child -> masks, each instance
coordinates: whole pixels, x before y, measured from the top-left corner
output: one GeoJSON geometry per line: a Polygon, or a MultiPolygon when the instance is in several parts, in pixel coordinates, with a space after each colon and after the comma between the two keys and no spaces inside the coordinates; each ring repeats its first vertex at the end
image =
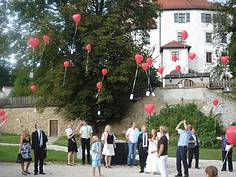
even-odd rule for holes
{"type": "Polygon", "coordinates": [[[214,166],[209,166],[205,169],[206,177],[218,177],[218,169],[214,166]]]}
{"type": "Polygon", "coordinates": [[[98,166],[99,176],[103,176],[101,174],[101,160],[102,156],[101,152],[102,148],[101,142],[100,142],[98,137],[97,136],[93,136],[92,138],[91,145],[92,143],[91,148],[92,163],[93,171],[93,177],[97,177],[95,175],[96,166],[97,168],[98,166]]]}

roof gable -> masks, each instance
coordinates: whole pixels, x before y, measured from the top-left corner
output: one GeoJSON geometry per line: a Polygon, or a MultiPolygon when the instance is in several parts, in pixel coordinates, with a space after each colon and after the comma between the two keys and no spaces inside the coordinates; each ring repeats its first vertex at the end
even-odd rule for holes
{"type": "Polygon", "coordinates": [[[189,49],[188,50],[192,47],[186,44],[184,44],[180,42],[173,40],[173,41],[169,43],[162,46],[161,47],[161,51],[162,53],[163,49],[170,49],[183,48],[183,49],[185,48],[189,49]]]}
{"type": "Polygon", "coordinates": [[[196,9],[213,10],[214,8],[214,4],[206,0],[157,0],[157,3],[159,3],[162,10],[173,10],[190,9],[196,9]]]}

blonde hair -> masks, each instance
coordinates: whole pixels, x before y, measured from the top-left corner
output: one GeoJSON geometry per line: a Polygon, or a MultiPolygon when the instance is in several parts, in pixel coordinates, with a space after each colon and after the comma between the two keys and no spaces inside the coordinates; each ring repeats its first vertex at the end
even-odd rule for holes
{"type": "Polygon", "coordinates": [[[91,144],[97,142],[99,142],[99,138],[97,136],[93,136],[91,139],[91,144]]]}
{"type": "Polygon", "coordinates": [[[162,131],[165,135],[167,132],[167,127],[165,126],[160,126],[160,131],[162,131]]]}
{"type": "Polygon", "coordinates": [[[206,166],[205,172],[208,176],[209,177],[217,177],[218,175],[218,169],[214,166],[208,166],[207,168],[206,166]]]}
{"type": "Polygon", "coordinates": [[[25,128],[22,133],[22,135],[21,135],[23,139],[27,137],[29,137],[29,129],[27,128],[25,128]]]}
{"type": "Polygon", "coordinates": [[[109,132],[107,131],[111,130],[111,125],[106,125],[105,130],[104,128],[104,132],[109,132]]]}

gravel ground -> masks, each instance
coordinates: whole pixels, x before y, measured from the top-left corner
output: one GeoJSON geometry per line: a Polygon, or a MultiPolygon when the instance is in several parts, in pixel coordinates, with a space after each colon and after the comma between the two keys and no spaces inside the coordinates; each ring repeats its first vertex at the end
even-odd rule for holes
{"type": "MultiPolygon", "coordinates": [[[[92,169],[90,165],[82,165],[70,166],[59,164],[54,164],[48,163],[44,168],[46,175],[39,175],[37,176],[54,177],[92,177],[92,169]]],[[[137,167],[130,167],[123,165],[125,166],[113,166],[113,168],[109,169],[102,167],[102,172],[104,176],[105,177],[144,177],[161,176],[159,175],[141,174],[137,173],[139,172],[139,168],[137,167]]],[[[20,165],[18,164],[6,163],[0,163],[0,177],[14,177],[23,176],[20,172],[20,165]]],[[[205,175],[204,171],[205,167],[209,165],[216,165],[219,170],[221,167],[222,162],[220,161],[206,160],[200,160],[200,169],[190,169],[190,177],[204,177],[205,175]]],[[[169,158],[168,161],[168,170],[169,176],[173,177],[176,173],[175,164],[175,159],[173,158],[169,158]]],[[[219,177],[235,177],[236,175],[236,170],[233,172],[219,172],[219,177]]],[[[29,171],[33,173],[33,164],[31,164],[29,171]]],[[[30,175],[26,175],[29,176],[35,176],[32,174],[30,175]]],[[[234,161],[234,166],[235,168],[236,164],[234,161]]]]}

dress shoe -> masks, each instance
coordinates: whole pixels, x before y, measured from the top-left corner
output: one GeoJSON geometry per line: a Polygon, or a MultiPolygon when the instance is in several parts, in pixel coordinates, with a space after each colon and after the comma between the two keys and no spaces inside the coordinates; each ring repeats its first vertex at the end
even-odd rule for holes
{"type": "Polygon", "coordinates": [[[38,172],[34,172],[34,175],[38,175],[38,172]]]}
{"type": "Polygon", "coordinates": [[[226,171],[226,169],[221,169],[221,171],[226,171]]]}
{"type": "Polygon", "coordinates": [[[140,173],[144,173],[144,171],[142,170],[140,171],[138,172],[140,173]]]}
{"type": "Polygon", "coordinates": [[[45,173],[43,172],[41,172],[38,174],[45,175],[45,173]]]}
{"type": "Polygon", "coordinates": [[[201,169],[199,167],[195,167],[197,169],[201,169]]]}
{"type": "Polygon", "coordinates": [[[178,175],[178,174],[173,177],[182,177],[182,175],[178,175]]]}

